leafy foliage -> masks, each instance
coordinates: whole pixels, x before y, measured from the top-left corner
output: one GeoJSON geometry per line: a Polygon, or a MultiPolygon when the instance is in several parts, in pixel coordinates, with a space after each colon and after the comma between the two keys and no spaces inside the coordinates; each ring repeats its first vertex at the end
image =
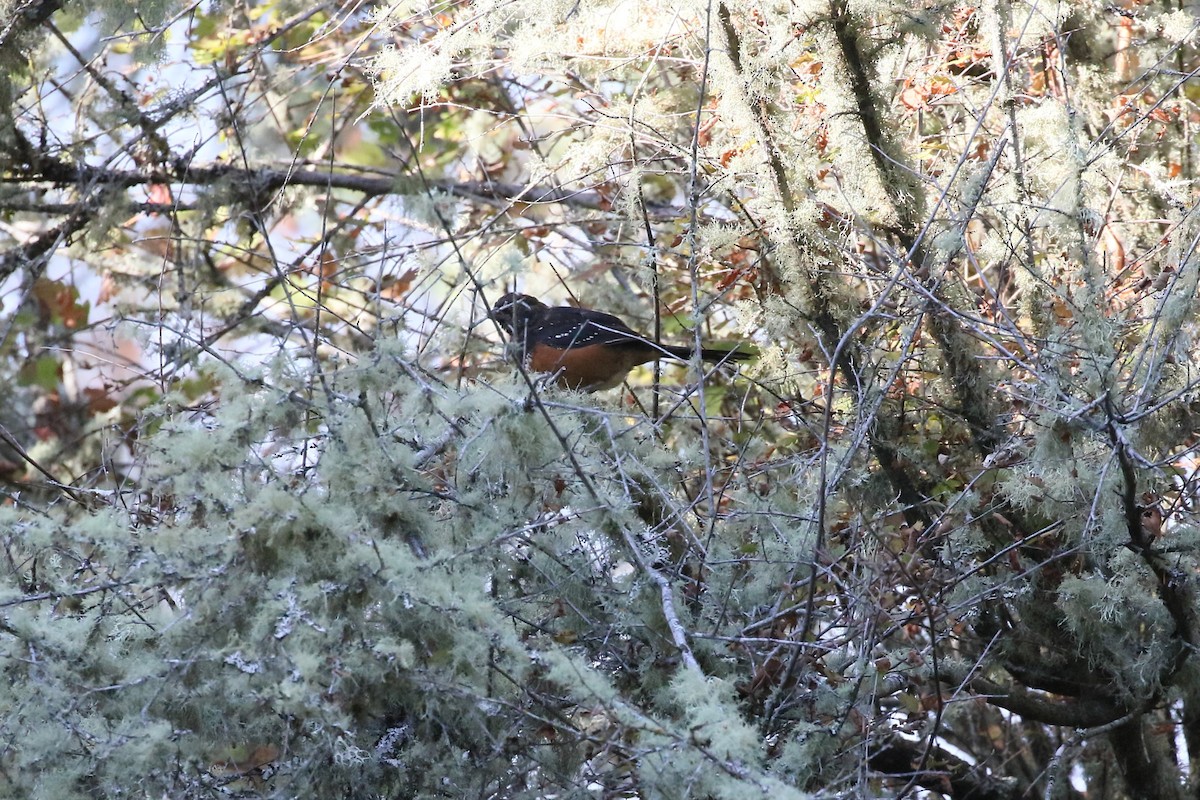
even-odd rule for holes
{"type": "Polygon", "coordinates": [[[958,798],[1192,796],[1198,779],[1197,410],[1196,19],[1170,4],[921,6],[829,4],[446,3],[425,7],[281,2],[84,6],[17,0],[0,28],[0,247],[0,361],[9,376],[0,418],[5,564],[1,574],[0,794],[31,797],[206,796],[551,797],[939,796],[958,798]],[[645,366],[614,396],[563,392],[504,360],[487,302],[512,289],[605,310],[668,342],[751,341],[761,356],[747,369],[645,366]]]}

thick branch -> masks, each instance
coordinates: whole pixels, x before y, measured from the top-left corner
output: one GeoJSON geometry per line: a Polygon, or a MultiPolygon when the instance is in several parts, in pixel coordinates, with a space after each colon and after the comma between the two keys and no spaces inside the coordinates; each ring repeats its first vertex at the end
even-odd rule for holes
{"type": "Polygon", "coordinates": [[[1137,476],[1130,445],[1118,427],[1112,401],[1108,400],[1105,405],[1108,418],[1107,431],[1122,473],[1123,483],[1121,499],[1129,540],[1128,546],[1142,558],[1157,580],[1159,597],[1175,624],[1174,634],[1182,645],[1170,670],[1177,670],[1188,656],[1200,646],[1200,623],[1197,616],[1197,601],[1191,576],[1184,570],[1172,565],[1167,558],[1153,547],[1153,537],[1145,522],[1144,515],[1145,511],[1138,499],[1137,476]]]}
{"type": "MultiPolygon", "coordinates": [[[[947,302],[941,280],[935,278],[923,242],[927,226],[919,221],[910,198],[918,196],[909,178],[912,173],[899,167],[903,162],[901,155],[889,146],[871,91],[869,70],[858,44],[857,33],[847,0],[832,0],[830,6],[832,27],[841,52],[850,88],[868,147],[883,187],[890,193],[893,207],[900,221],[898,235],[910,259],[917,265],[922,289],[942,305],[943,310],[935,310],[927,316],[929,328],[943,353],[947,376],[954,390],[959,412],[969,424],[978,449],[984,456],[996,451],[1005,437],[1003,429],[997,425],[990,390],[992,382],[980,367],[973,339],[959,315],[950,311],[954,306],[947,302]]],[[[973,204],[962,216],[963,226],[974,213],[973,204]]],[[[978,202],[979,194],[971,202],[978,202]]]]}
{"type": "MultiPolygon", "coordinates": [[[[1098,695],[1085,698],[1059,699],[1029,693],[1021,686],[1005,686],[982,677],[974,677],[969,680],[968,685],[972,693],[982,697],[992,704],[1013,712],[1030,721],[1074,728],[1094,728],[1116,721],[1136,711],[1148,708],[1153,701],[1144,701],[1138,706],[1127,705],[1115,699],[1098,695]]],[[[960,677],[953,674],[957,670],[950,670],[942,677],[949,682],[958,683],[960,677]]]]}
{"type": "MultiPolygon", "coordinates": [[[[0,177],[0,184],[48,184],[61,187],[82,186],[104,186],[122,188],[155,184],[177,184],[201,186],[230,183],[243,192],[261,196],[289,187],[300,186],[349,190],[372,196],[414,193],[422,185],[405,175],[393,174],[374,175],[306,169],[289,170],[270,168],[249,169],[223,164],[199,166],[180,160],[165,168],[145,171],[112,169],[43,158],[26,171],[9,173],[0,177]]],[[[533,185],[525,186],[487,181],[458,181],[442,180],[429,182],[447,193],[463,197],[480,198],[504,202],[541,203],[559,203],[596,210],[605,210],[609,207],[595,191],[571,192],[555,187],[533,185]]],[[[0,209],[9,208],[1,200],[0,209]]]]}
{"type": "Polygon", "coordinates": [[[61,8],[62,4],[61,0],[20,0],[8,8],[6,14],[7,19],[0,21],[0,53],[6,50],[19,35],[39,25],[61,8]]]}
{"type": "Polygon", "coordinates": [[[1157,798],[1164,800],[1182,799],[1185,795],[1178,767],[1169,748],[1170,737],[1159,735],[1147,735],[1145,720],[1139,717],[1113,730],[1109,735],[1115,757],[1131,795],[1157,798]]]}
{"type": "Polygon", "coordinates": [[[930,762],[938,768],[914,772],[922,760],[924,748],[921,744],[890,736],[883,746],[868,757],[869,768],[881,773],[909,779],[918,786],[952,797],[974,800],[1014,800],[1022,794],[1015,781],[997,778],[940,748],[935,748],[930,762]]]}

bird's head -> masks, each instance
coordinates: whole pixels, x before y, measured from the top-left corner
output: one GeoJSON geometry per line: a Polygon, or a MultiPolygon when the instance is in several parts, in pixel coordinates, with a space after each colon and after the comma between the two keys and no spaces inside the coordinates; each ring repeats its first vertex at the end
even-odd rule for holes
{"type": "Polygon", "coordinates": [[[527,320],[539,311],[545,309],[545,305],[532,296],[516,293],[508,293],[499,298],[492,307],[489,316],[494,320],[506,331],[511,334],[527,320]]]}

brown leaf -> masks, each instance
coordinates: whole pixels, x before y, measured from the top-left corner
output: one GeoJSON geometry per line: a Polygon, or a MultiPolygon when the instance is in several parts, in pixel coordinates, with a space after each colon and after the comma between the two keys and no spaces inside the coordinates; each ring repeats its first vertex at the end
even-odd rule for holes
{"type": "MultiPolygon", "coordinates": [[[[271,744],[257,745],[246,757],[240,758],[236,756],[228,759],[215,761],[209,767],[210,774],[219,777],[233,777],[247,774],[270,764],[277,760],[280,754],[280,749],[276,746],[271,744]]],[[[244,752],[245,748],[237,748],[239,752],[244,752]]]]}
{"type": "Polygon", "coordinates": [[[119,402],[113,398],[106,390],[98,388],[84,388],[83,393],[87,400],[87,408],[93,413],[104,413],[118,406],[119,402]]]}
{"type": "Polygon", "coordinates": [[[398,300],[405,296],[411,288],[414,280],[418,274],[416,268],[410,268],[398,277],[385,280],[380,291],[380,295],[390,300],[398,300]]]}

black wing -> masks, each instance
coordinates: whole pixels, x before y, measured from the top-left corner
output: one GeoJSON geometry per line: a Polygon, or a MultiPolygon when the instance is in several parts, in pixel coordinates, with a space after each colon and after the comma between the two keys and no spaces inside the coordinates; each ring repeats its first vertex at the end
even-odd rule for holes
{"type": "Polygon", "coordinates": [[[612,315],[589,309],[565,307],[554,307],[547,309],[539,316],[537,329],[528,331],[527,339],[557,348],[566,349],[594,345],[651,344],[647,338],[633,331],[620,319],[612,315]]]}

